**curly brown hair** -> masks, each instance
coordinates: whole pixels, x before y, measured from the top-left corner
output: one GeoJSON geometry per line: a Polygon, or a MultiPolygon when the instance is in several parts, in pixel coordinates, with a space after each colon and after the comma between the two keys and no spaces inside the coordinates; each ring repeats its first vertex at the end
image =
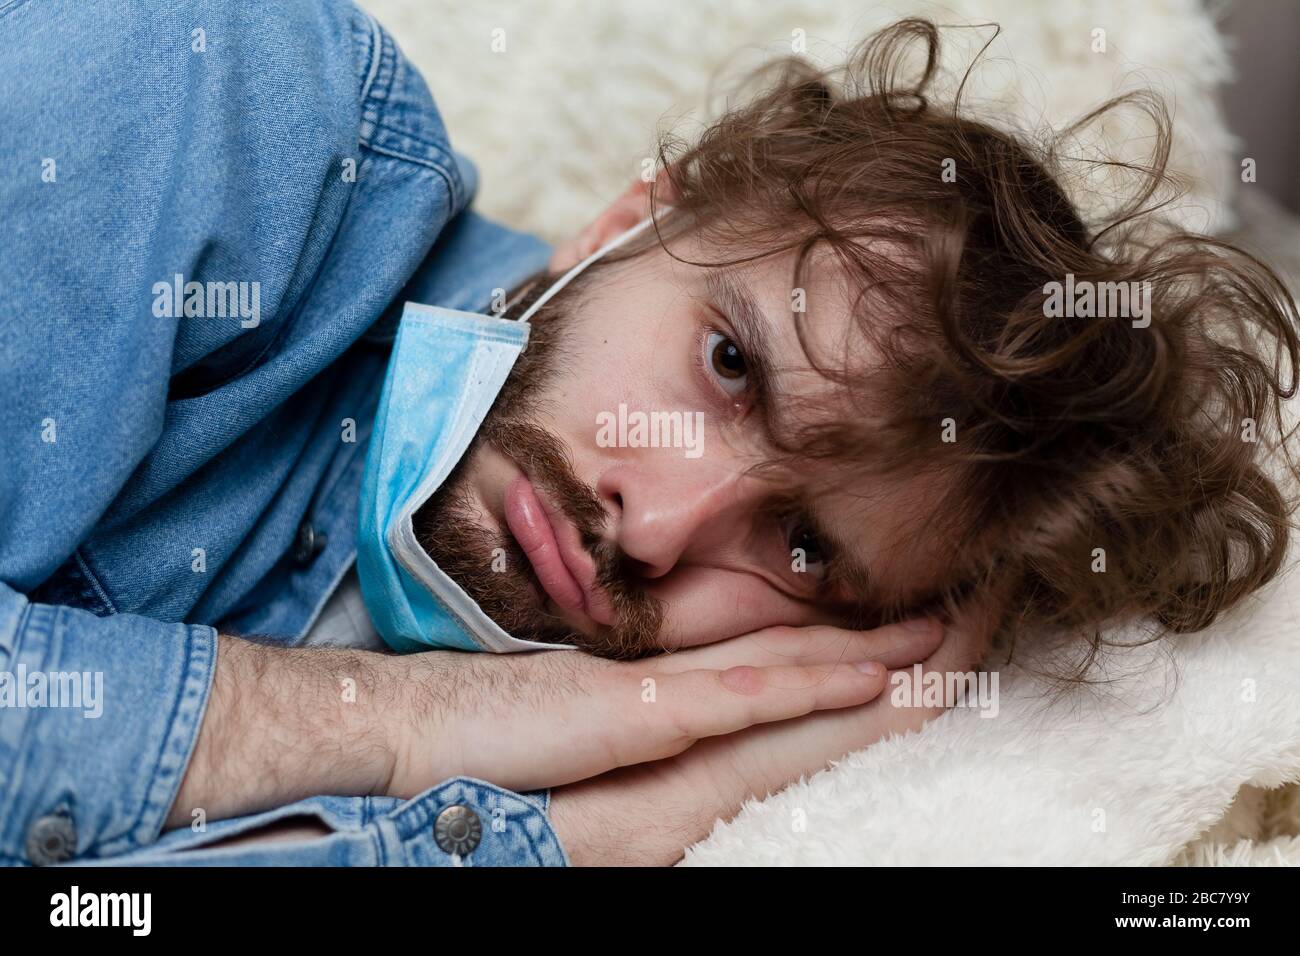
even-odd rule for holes
{"type": "Polygon", "coordinates": [[[1298,345],[1296,306],[1273,270],[1227,241],[1179,230],[1161,213],[1179,190],[1167,171],[1171,120],[1161,99],[1146,90],[1112,99],[1044,144],[966,116],[961,99],[971,68],[946,104],[926,98],[939,62],[940,29],[928,21],[905,20],[871,37],[835,72],[790,57],[764,69],[754,98],[727,112],[691,145],[663,136],[660,180],[651,191],[659,242],[667,249],[685,229],[735,256],[695,265],[730,265],[795,250],[795,288],[812,251],[829,247],[862,292],[853,319],[879,358],[866,371],[817,366],[856,399],[857,418],[810,426],[783,438],[781,452],[791,460],[851,461],[867,476],[942,474],[947,493],[933,505],[930,533],[941,534],[956,576],[929,605],[958,618],[978,610],[981,626],[1011,641],[1026,633],[1066,632],[1086,638],[1092,660],[1107,626],[1137,620],[1155,621],[1158,633],[1197,631],[1275,576],[1284,560],[1293,505],[1291,460],[1282,402],[1294,394],[1298,345]],[[1108,163],[1138,183],[1132,196],[1100,222],[1086,222],[1061,188],[1079,161],[1065,153],[1074,133],[1121,107],[1142,110],[1155,128],[1149,163],[1108,163]],[[1149,325],[1118,316],[1057,315],[1045,302],[1055,282],[1103,291],[1132,282],[1145,293],[1149,325]],[[892,320],[861,304],[868,292],[893,304],[892,320]],[[675,213],[660,221],[665,184],[675,213]],[[923,64],[915,80],[903,79],[913,61],[923,64]]]}

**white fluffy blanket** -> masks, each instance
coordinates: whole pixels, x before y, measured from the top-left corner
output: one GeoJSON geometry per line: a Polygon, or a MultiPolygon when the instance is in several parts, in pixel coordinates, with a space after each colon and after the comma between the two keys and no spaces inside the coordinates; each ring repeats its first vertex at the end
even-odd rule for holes
{"type": "MultiPolygon", "coordinates": [[[[1120,90],[1151,85],[1169,96],[1175,111],[1174,166],[1194,183],[1179,213],[1194,228],[1224,228],[1239,161],[1216,106],[1215,89],[1228,76],[1229,58],[1213,21],[1197,0],[1032,4],[1017,0],[953,0],[941,6],[904,0],[868,6],[835,0],[591,0],[525,0],[476,3],[363,0],[423,70],[443,110],[454,143],[480,165],[480,209],[554,240],[577,229],[639,174],[643,158],[652,156],[655,129],[666,122],[685,134],[712,114],[705,93],[726,89],[727,78],[803,39],[812,59],[829,62],[872,29],[905,15],[923,13],[945,23],[999,22],[1004,30],[974,81],[975,101],[991,117],[1032,132],[1068,121],[1120,90]]],[[[688,853],[686,864],[977,863],[1123,864],[1300,862],[1300,840],[1282,836],[1263,843],[1190,842],[1224,815],[1244,784],[1267,788],[1300,779],[1300,593],[1293,577],[1204,634],[1111,654],[1103,664],[1106,684],[1079,689],[1048,705],[1044,687],[1013,667],[1002,672],[1000,714],[983,720],[975,710],[954,710],[916,734],[883,742],[746,810],[688,853]]],[[[1220,837],[1265,837],[1266,797],[1249,790],[1220,829],[1220,837]]],[[[1121,123],[1111,123],[1092,140],[1108,153],[1140,158],[1150,144],[1121,123]]],[[[955,34],[952,64],[962,64],[986,34],[955,34]]],[[[1108,195],[1104,182],[1076,199],[1088,209],[1108,195]]]]}
{"type": "MultiPolygon", "coordinates": [[[[1300,712],[1295,691],[1300,675],[1296,586],[1288,581],[1241,614],[1206,633],[1111,654],[1101,672],[1111,683],[1073,692],[1051,705],[1045,699],[1048,688],[1015,667],[1001,670],[1001,709],[995,719],[982,719],[976,709],[953,709],[918,734],[889,740],[850,756],[835,768],[746,809],[739,818],[690,852],[690,863],[851,864],[1168,864],[1203,830],[1220,819],[1243,784],[1271,787],[1300,777],[1300,712]]],[[[1271,845],[1264,859],[1278,851],[1294,856],[1293,840],[1271,845]]]]}

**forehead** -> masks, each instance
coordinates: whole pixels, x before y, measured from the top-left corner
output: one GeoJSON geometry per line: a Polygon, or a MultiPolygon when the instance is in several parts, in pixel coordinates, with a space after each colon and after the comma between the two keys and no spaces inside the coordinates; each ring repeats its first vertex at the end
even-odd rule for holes
{"type": "Polygon", "coordinates": [[[783,395],[830,398],[828,371],[834,374],[863,369],[872,362],[860,311],[872,291],[855,288],[841,262],[826,249],[814,250],[801,264],[793,251],[748,263],[701,270],[700,281],[708,292],[723,295],[732,305],[745,300],[756,309],[765,346],[783,395]]]}
{"type": "MultiPolygon", "coordinates": [[[[794,250],[732,264],[688,265],[675,276],[687,294],[714,308],[748,348],[747,355],[773,397],[772,423],[793,427],[851,414],[852,394],[844,389],[844,379],[865,380],[878,357],[871,345],[870,314],[884,315],[884,301],[878,290],[860,287],[860,279],[852,279],[838,257],[822,245],[801,260],[794,250]]],[[[697,247],[689,257],[698,264],[710,261],[697,247]]]]}

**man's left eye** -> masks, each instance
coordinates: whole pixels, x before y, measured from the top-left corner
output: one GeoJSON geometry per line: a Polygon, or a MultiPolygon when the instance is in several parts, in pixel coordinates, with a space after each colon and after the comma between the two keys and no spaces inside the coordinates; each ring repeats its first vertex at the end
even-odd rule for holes
{"type": "Polygon", "coordinates": [[[748,364],[741,349],[733,340],[719,332],[709,332],[705,344],[705,358],[707,367],[711,370],[721,388],[730,395],[737,396],[742,395],[748,386],[748,364]]]}
{"type": "Polygon", "coordinates": [[[793,556],[801,557],[805,570],[816,573],[822,570],[829,556],[815,530],[805,523],[799,522],[791,526],[788,539],[788,546],[793,556]]]}

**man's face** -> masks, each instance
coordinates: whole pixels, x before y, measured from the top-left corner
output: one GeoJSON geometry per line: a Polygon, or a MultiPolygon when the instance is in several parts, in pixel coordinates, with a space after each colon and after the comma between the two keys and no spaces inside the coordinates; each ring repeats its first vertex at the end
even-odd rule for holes
{"type": "MultiPolygon", "coordinates": [[[[813,259],[805,268],[801,313],[792,309],[793,255],[767,258],[741,267],[708,268],[682,263],[657,247],[627,262],[594,266],[578,297],[560,294],[535,322],[534,341],[461,465],[417,520],[422,540],[437,563],[509,633],[524,639],[578,644],[598,653],[627,657],[721,640],[770,626],[844,622],[851,607],[857,621],[869,621],[873,600],[925,594],[936,584],[934,548],[916,547],[917,487],[863,487],[850,468],[776,456],[771,437],[816,418],[854,414],[839,387],[810,366],[809,352],[825,364],[861,368],[871,360],[849,318],[850,295],[831,259],[813,259]],[[795,322],[810,322],[802,345],[795,322]]],[[[684,260],[706,259],[708,253],[683,240],[672,247],[684,260]]]]}

